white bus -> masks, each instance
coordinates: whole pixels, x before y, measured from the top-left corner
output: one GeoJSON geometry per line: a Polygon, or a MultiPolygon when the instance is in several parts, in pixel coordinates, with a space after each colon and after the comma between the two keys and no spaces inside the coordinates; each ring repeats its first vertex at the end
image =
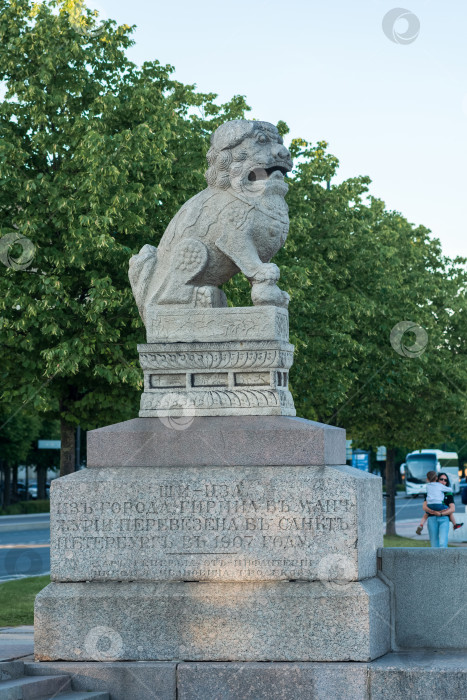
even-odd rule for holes
{"type": "Polygon", "coordinates": [[[405,475],[405,486],[406,496],[416,497],[420,494],[426,494],[426,475],[428,471],[445,472],[448,476],[454,494],[460,493],[459,474],[458,470],[459,466],[458,454],[454,452],[446,452],[436,449],[422,449],[407,454],[406,461],[400,468],[401,474],[405,475]]]}

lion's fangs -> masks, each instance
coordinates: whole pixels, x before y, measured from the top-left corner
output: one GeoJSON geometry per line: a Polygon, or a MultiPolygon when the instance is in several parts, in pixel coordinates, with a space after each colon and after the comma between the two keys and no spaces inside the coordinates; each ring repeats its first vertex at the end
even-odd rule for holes
{"type": "Polygon", "coordinates": [[[273,166],[268,168],[256,168],[251,171],[248,176],[248,180],[252,182],[260,180],[265,180],[269,178],[273,174],[278,171],[282,176],[286,176],[288,171],[287,168],[280,166],[273,166]]]}

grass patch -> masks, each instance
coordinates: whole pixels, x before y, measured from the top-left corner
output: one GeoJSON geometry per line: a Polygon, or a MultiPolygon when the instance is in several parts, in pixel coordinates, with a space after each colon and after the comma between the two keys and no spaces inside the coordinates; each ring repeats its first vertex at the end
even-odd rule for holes
{"type": "Polygon", "coordinates": [[[394,535],[396,536],[390,536],[384,535],[384,547],[430,547],[430,541],[417,540],[405,537],[394,535]]]}
{"type": "Polygon", "coordinates": [[[14,504],[12,504],[3,509],[0,509],[0,515],[17,515],[21,514],[44,513],[50,512],[50,501],[46,499],[44,500],[36,500],[20,501],[14,504]]]}
{"type": "Polygon", "coordinates": [[[34,621],[34,599],[41,589],[50,583],[50,576],[41,576],[37,577],[30,577],[6,582],[0,584],[0,627],[26,625],[32,625],[34,621]]]}

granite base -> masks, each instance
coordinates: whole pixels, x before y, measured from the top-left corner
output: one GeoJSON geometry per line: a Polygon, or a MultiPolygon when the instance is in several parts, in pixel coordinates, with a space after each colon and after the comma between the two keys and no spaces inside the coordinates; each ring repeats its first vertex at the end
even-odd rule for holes
{"type": "Polygon", "coordinates": [[[378,657],[388,652],[390,643],[389,590],[378,578],[338,585],[334,582],[214,583],[52,583],[38,594],[35,606],[35,654],[37,660],[104,661],[123,660],[260,661],[367,661],[378,657]]]}
{"type": "Polygon", "coordinates": [[[31,662],[25,663],[26,673],[33,675],[69,674],[73,690],[93,692],[107,690],[112,700],[346,700],[391,700],[408,697],[412,700],[456,700],[467,697],[467,660],[464,652],[434,652],[412,651],[403,653],[389,653],[376,661],[365,663],[331,663],[309,662],[258,663],[254,662],[237,663],[183,662],[179,663],[161,662],[31,662]]]}

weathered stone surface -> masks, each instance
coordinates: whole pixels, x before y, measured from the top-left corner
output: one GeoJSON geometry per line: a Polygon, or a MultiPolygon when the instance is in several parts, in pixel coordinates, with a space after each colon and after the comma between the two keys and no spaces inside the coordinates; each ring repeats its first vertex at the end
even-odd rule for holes
{"type": "Polygon", "coordinates": [[[380,478],[346,466],[329,467],[291,467],[111,468],[85,470],[53,482],[51,498],[51,576],[54,581],[159,580],[204,581],[319,580],[351,581],[376,575],[376,553],[382,542],[382,503],[380,478]]]}
{"type": "Polygon", "coordinates": [[[404,652],[392,653],[369,664],[369,684],[371,700],[390,700],[398,698],[406,698],[411,699],[425,698],[429,700],[440,698],[447,700],[459,700],[467,697],[467,661],[465,652],[454,652],[421,650],[404,652]]]}
{"type": "Polygon", "coordinates": [[[279,269],[269,261],[285,242],[289,226],[288,211],[284,198],[288,188],[283,176],[293,167],[290,156],[275,126],[265,122],[237,120],[221,125],[212,136],[212,145],[208,155],[207,189],[188,201],[170,223],[157,248],[147,245],[130,261],[129,276],[137,305],[146,327],[148,345],[140,347],[141,361],[145,375],[145,390],[141,399],[140,417],[163,416],[179,418],[189,416],[258,415],[295,416],[293,397],[288,388],[288,370],[292,364],[293,346],[288,344],[289,334],[287,305],[290,297],[278,287],[279,269]],[[253,307],[227,308],[226,296],[218,287],[241,270],[252,284],[253,307]],[[251,371],[251,367],[262,368],[260,373],[251,371]]]}
{"type": "Polygon", "coordinates": [[[157,248],[147,244],[130,262],[129,276],[137,304],[148,331],[149,343],[154,320],[160,308],[227,307],[226,296],[218,287],[240,271],[248,278],[252,285],[252,300],[255,305],[286,307],[290,298],[276,284],[280,274],[277,266],[268,262],[285,242],[289,226],[288,209],[284,198],[288,188],[283,176],[293,168],[291,158],[276,127],[266,122],[235,120],[223,124],[212,134],[210,150],[207,155],[209,166],[206,176],[208,188],[188,201],[171,221],[157,248]]]}
{"type": "Polygon", "coordinates": [[[395,642],[399,648],[454,649],[467,649],[467,611],[466,600],[467,562],[467,548],[446,549],[414,548],[382,548],[381,553],[382,573],[393,585],[395,624],[395,642]]]}
{"type": "Polygon", "coordinates": [[[392,653],[370,662],[269,662],[144,662],[25,662],[26,672],[31,675],[71,675],[72,687],[84,692],[107,689],[112,700],[223,700],[368,700],[392,700],[403,698],[414,700],[418,698],[456,700],[467,697],[467,660],[463,652],[429,652],[424,650],[392,653]]]}
{"type": "Polygon", "coordinates": [[[162,306],[155,311],[147,330],[147,344],[160,343],[221,343],[220,352],[225,342],[282,341],[289,341],[289,322],[287,310],[273,306],[258,307],[212,308],[189,309],[166,306],[162,306]]]}
{"type": "Polygon", "coordinates": [[[188,417],[179,421],[154,418],[138,418],[87,432],[87,467],[147,467],[232,466],[313,466],[345,464],[345,430],[299,418],[259,416],[232,416],[228,417],[188,417]]]}
{"type": "Polygon", "coordinates": [[[35,606],[35,652],[37,660],[119,660],[302,661],[364,661],[379,657],[389,649],[388,589],[378,578],[336,586],[323,583],[158,583],[52,583],[38,594],[35,606]]]}
{"type": "Polygon", "coordinates": [[[305,663],[301,662],[289,663],[257,663],[253,662],[213,663],[179,663],[177,671],[177,682],[178,700],[339,700],[345,699],[364,700],[368,699],[367,686],[368,664],[356,663],[321,663],[317,662],[305,663]]]}
{"type": "Polygon", "coordinates": [[[176,700],[176,664],[168,662],[110,662],[102,660],[96,662],[62,662],[46,663],[29,662],[24,665],[27,673],[34,676],[57,674],[68,674],[71,678],[73,691],[92,692],[107,692],[112,700],[176,700]]]}
{"type": "MultiPolygon", "coordinates": [[[[144,372],[144,392],[141,398],[140,417],[165,416],[184,417],[187,422],[195,416],[241,415],[295,415],[293,399],[288,387],[288,373],[293,361],[293,346],[284,341],[242,341],[219,343],[156,343],[138,346],[140,362],[144,372]]],[[[287,313],[269,306],[269,309],[250,309],[255,312],[273,311],[287,313]]],[[[220,310],[212,309],[207,311],[216,312],[220,310]]],[[[248,309],[231,310],[240,312],[248,309]]],[[[193,316],[194,310],[188,310],[193,316]]]]}
{"type": "Polygon", "coordinates": [[[4,681],[16,679],[21,677],[24,673],[24,663],[21,661],[4,661],[0,663],[0,681],[4,681]]]}

